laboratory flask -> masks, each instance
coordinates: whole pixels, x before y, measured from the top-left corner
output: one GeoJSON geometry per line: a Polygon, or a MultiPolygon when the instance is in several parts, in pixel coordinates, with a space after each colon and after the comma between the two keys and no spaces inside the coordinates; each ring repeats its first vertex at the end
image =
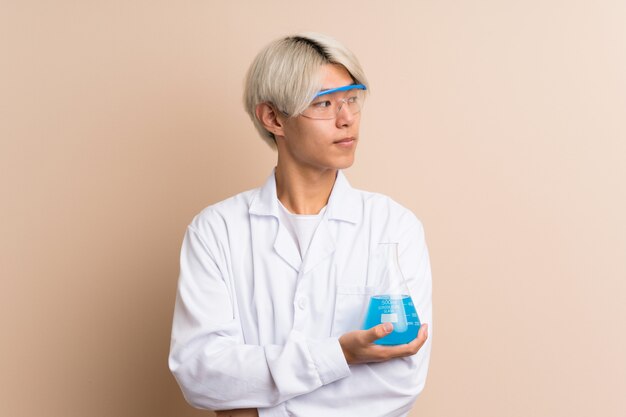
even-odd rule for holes
{"type": "Polygon", "coordinates": [[[421,324],[407,284],[399,266],[398,243],[381,243],[373,260],[373,269],[376,279],[380,280],[380,292],[371,296],[367,313],[363,327],[366,330],[382,323],[389,322],[393,324],[393,331],[386,336],[373,342],[380,345],[393,345],[406,344],[416,338],[421,324]]]}

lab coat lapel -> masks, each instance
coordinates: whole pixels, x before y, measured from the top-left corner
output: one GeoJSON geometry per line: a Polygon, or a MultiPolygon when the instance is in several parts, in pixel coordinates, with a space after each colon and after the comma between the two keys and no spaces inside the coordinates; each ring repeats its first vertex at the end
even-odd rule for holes
{"type": "Polygon", "coordinates": [[[273,239],[273,247],[276,253],[288,264],[296,271],[299,271],[302,263],[301,257],[296,244],[284,225],[281,225],[279,219],[278,204],[274,170],[266,182],[252,202],[249,209],[253,240],[261,240],[264,242],[271,242],[273,239]]]}
{"type": "Polygon", "coordinates": [[[334,186],[329,199],[325,216],[318,227],[312,240],[304,261],[304,273],[306,274],[318,265],[328,257],[334,253],[336,246],[336,240],[337,221],[342,221],[356,224],[359,222],[362,214],[362,203],[358,194],[349,184],[342,171],[338,171],[334,186]]]}
{"type": "Polygon", "coordinates": [[[335,251],[335,240],[331,233],[327,219],[325,217],[320,223],[313,237],[305,257],[303,274],[306,274],[328,257],[335,251]]]}
{"type": "Polygon", "coordinates": [[[301,255],[294,240],[286,229],[286,227],[279,222],[277,235],[274,244],[274,248],[278,255],[297,271],[299,271],[302,263],[301,255]]]}

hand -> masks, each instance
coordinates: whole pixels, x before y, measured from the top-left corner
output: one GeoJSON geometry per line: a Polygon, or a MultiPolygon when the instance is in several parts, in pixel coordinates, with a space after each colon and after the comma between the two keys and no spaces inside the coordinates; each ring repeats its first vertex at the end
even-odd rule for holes
{"type": "Polygon", "coordinates": [[[374,341],[383,337],[390,333],[393,329],[392,323],[384,323],[367,330],[359,330],[346,333],[339,338],[339,342],[343,351],[345,357],[348,364],[352,364],[376,362],[382,362],[394,358],[410,356],[416,354],[428,338],[428,324],[422,324],[417,336],[414,340],[407,344],[392,346],[386,346],[374,344],[374,341]]]}
{"type": "Polygon", "coordinates": [[[249,408],[245,409],[240,409],[228,410],[216,411],[216,417],[258,417],[258,410],[255,408],[249,408]]]}

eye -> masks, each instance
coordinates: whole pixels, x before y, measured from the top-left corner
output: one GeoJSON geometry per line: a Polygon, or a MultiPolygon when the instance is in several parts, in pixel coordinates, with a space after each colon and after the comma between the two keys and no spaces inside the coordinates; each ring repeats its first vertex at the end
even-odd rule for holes
{"type": "Polygon", "coordinates": [[[331,106],[332,104],[330,101],[326,100],[322,101],[319,101],[311,104],[315,108],[327,108],[331,106]]]}
{"type": "Polygon", "coordinates": [[[355,95],[347,98],[347,103],[349,104],[353,104],[357,102],[358,102],[358,96],[355,95]]]}

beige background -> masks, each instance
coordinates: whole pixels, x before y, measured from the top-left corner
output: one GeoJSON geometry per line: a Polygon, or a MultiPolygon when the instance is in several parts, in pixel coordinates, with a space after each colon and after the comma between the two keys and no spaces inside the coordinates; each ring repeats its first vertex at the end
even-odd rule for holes
{"type": "Polygon", "coordinates": [[[411,416],[626,416],[625,304],[626,280],[626,5],[624,1],[553,0],[509,1],[260,1],[22,1],[0,2],[0,273],[0,329],[0,416],[14,417],[211,416],[187,406],[166,366],[181,239],[186,225],[203,206],[262,183],[272,168],[275,155],[256,135],[241,106],[242,79],[255,53],[272,38],[302,30],[316,30],[336,36],[358,54],[374,88],[363,116],[362,137],[355,166],[346,173],[355,187],[386,193],[413,210],[425,224],[433,264],[435,314],[433,355],[428,383],[411,416]]]}

